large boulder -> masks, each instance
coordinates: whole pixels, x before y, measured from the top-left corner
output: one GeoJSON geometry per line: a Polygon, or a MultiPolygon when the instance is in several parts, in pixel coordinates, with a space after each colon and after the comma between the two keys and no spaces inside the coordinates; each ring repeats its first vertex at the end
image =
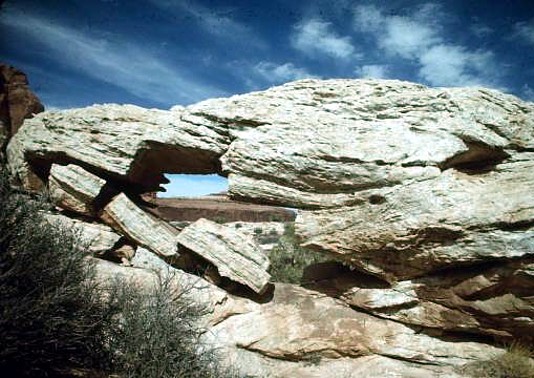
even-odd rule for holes
{"type": "MultiPolygon", "coordinates": [[[[416,355],[425,364],[452,364],[451,360],[465,361],[471,353],[427,335],[432,334],[469,340],[473,334],[509,339],[534,335],[534,277],[532,270],[534,243],[534,104],[493,90],[472,88],[431,88],[407,82],[375,80],[302,80],[261,92],[205,101],[185,108],[177,107],[167,111],[124,105],[101,105],[59,112],[46,112],[26,121],[7,147],[9,167],[28,191],[45,185],[52,164],[77,164],[122,192],[104,207],[101,218],[127,238],[164,257],[177,257],[178,232],[138,207],[138,194],[164,183],[163,173],[219,173],[229,177],[229,196],[242,201],[298,208],[296,233],[304,246],[343,262],[349,269],[341,276],[325,278],[313,285],[315,290],[337,298],[325,313],[340,323],[328,328],[325,324],[305,326],[322,307],[310,294],[283,294],[292,290],[275,287],[274,301],[257,311],[228,318],[216,333],[227,338],[253,360],[258,354],[278,359],[305,359],[318,352],[321,358],[349,357],[354,361],[376,361],[376,355],[414,363],[416,355]],[[382,343],[369,332],[355,335],[343,323],[352,324],[365,317],[389,342],[382,343]],[[268,335],[267,328],[256,326],[264,322],[272,327],[292,321],[303,337],[292,339],[291,326],[268,335]],[[314,309],[305,313],[289,305],[293,302],[314,309]],[[347,340],[342,333],[353,336],[353,341],[347,340]],[[295,319],[287,314],[286,309],[293,311],[295,319]]],[[[227,252],[210,251],[204,236],[192,232],[190,249],[200,251],[213,263],[227,252]]],[[[228,275],[238,278],[237,266],[228,275]]]]}

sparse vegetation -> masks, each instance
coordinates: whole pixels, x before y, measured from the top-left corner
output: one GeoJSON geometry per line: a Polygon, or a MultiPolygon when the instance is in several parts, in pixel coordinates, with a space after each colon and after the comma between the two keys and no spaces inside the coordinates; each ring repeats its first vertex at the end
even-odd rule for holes
{"type": "Polygon", "coordinates": [[[463,367],[462,372],[470,377],[477,378],[534,378],[534,362],[532,358],[534,357],[534,349],[523,344],[513,343],[504,354],[495,357],[486,361],[475,362],[463,367]]]}
{"type": "Polygon", "coordinates": [[[45,206],[43,201],[34,201],[13,191],[3,173],[0,177],[0,314],[0,370],[5,377],[49,377],[53,376],[120,377],[228,377],[234,375],[219,368],[214,353],[199,343],[200,331],[195,322],[202,311],[184,300],[182,294],[171,287],[169,280],[163,278],[153,291],[144,291],[126,282],[118,282],[105,286],[97,282],[94,267],[86,258],[84,247],[78,244],[76,235],[68,230],[55,228],[44,222],[38,211],[45,206]]]}
{"type": "Polygon", "coordinates": [[[270,273],[274,282],[279,282],[300,284],[304,268],[312,264],[318,263],[327,260],[324,256],[301,247],[295,235],[294,222],[286,222],[284,233],[280,239],[278,244],[271,252],[269,256],[271,262],[270,273]]]}

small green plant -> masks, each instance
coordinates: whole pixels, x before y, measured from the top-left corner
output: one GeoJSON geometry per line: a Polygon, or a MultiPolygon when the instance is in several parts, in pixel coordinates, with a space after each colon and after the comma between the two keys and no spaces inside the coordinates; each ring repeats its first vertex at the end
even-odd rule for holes
{"type": "Polygon", "coordinates": [[[263,233],[263,229],[261,227],[258,227],[254,228],[254,234],[257,235],[261,235],[263,233]]]}
{"type": "Polygon", "coordinates": [[[462,372],[470,377],[479,378],[534,378],[534,349],[523,344],[517,343],[512,343],[507,349],[505,353],[494,357],[486,361],[475,362],[467,365],[462,368],[462,372]]]}
{"type": "Polygon", "coordinates": [[[278,245],[274,247],[269,256],[271,262],[270,273],[274,282],[296,283],[300,283],[304,269],[309,265],[321,262],[326,261],[325,257],[317,253],[301,247],[295,235],[294,222],[286,222],[284,233],[280,239],[278,245]]]}

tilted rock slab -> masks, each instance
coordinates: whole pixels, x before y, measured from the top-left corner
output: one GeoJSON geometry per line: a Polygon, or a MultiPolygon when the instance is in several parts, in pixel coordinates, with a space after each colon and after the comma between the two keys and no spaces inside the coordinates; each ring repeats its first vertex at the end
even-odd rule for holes
{"type": "Polygon", "coordinates": [[[78,166],[71,164],[65,166],[53,164],[51,168],[48,184],[51,199],[58,206],[81,214],[90,216],[95,214],[94,201],[99,195],[106,184],[106,181],[97,176],[90,173],[78,166]]]}
{"type": "Polygon", "coordinates": [[[205,219],[201,219],[182,229],[177,238],[177,242],[214,265],[220,275],[247,286],[257,293],[261,293],[265,290],[270,278],[267,272],[269,265],[269,259],[252,239],[235,229],[205,219]]]}
{"type": "Polygon", "coordinates": [[[79,242],[80,246],[88,248],[88,251],[96,255],[100,255],[113,250],[121,238],[121,236],[115,232],[109,227],[105,225],[97,223],[90,223],[75,219],[60,214],[46,213],[44,215],[47,222],[57,227],[60,227],[72,231],[75,235],[79,236],[79,242]]]}
{"type": "Polygon", "coordinates": [[[168,257],[177,255],[177,241],[178,231],[171,226],[145,212],[139,207],[123,193],[121,193],[108,203],[103,210],[101,217],[109,225],[140,245],[145,247],[157,254],[163,256],[168,257]]]}

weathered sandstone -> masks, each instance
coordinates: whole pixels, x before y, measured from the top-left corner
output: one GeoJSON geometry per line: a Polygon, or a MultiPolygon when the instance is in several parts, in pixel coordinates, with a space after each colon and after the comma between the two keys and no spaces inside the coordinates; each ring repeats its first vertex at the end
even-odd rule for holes
{"type": "Polygon", "coordinates": [[[182,230],[177,238],[177,242],[215,266],[220,276],[225,277],[249,287],[257,293],[261,293],[265,290],[270,278],[267,272],[269,265],[269,260],[254,241],[232,228],[204,219],[200,219],[182,230]]]}
{"type": "Polygon", "coordinates": [[[0,158],[2,158],[7,141],[15,134],[23,123],[24,119],[31,117],[35,114],[42,112],[44,108],[35,94],[29,88],[27,77],[23,72],[11,66],[4,64],[0,64],[0,158]]]}
{"type": "Polygon", "coordinates": [[[48,184],[51,200],[59,207],[84,215],[90,216],[95,215],[94,201],[101,193],[107,182],[103,179],[86,171],[82,168],[72,164],[64,166],[53,164],[51,168],[48,184]]]}
{"type": "Polygon", "coordinates": [[[168,257],[177,255],[177,239],[178,231],[171,226],[145,212],[141,209],[122,192],[107,204],[102,213],[102,219],[109,225],[140,245],[145,247],[159,255],[168,257]]]}
{"type": "MultiPolygon", "coordinates": [[[[52,165],[75,164],[122,192],[106,205],[100,217],[130,241],[164,257],[177,257],[177,242],[218,268],[220,274],[260,292],[267,281],[267,259],[247,246],[251,239],[222,226],[203,221],[179,232],[139,207],[138,195],[164,184],[163,173],[218,173],[229,177],[229,195],[235,200],[297,208],[296,235],[304,246],[343,262],[348,268],[308,283],[311,290],[276,284],[272,299],[261,305],[241,298],[224,313],[206,335],[249,373],[284,377],[339,376],[334,367],[367,373],[365,366],[375,370],[367,376],[456,376],[453,367],[500,352],[491,346],[473,342],[473,334],[488,341],[527,338],[534,333],[534,195],[534,104],[493,90],[472,88],[431,88],[407,82],[375,80],[303,80],[263,91],[198,103],[165,111],[126,105],[101,105],[59,112],[46,112],[26,121],[7,147],[9,167],[28,191],[44,186],[52,165]],[[306,366],[317,359],[317,366],[306,366]]],[[[210,292],[223,292],[220,302],[233,303],[230,295],[204,280],[210,292]]],[[[133,261],[148,253],[139,248],[133,261]]]]}

